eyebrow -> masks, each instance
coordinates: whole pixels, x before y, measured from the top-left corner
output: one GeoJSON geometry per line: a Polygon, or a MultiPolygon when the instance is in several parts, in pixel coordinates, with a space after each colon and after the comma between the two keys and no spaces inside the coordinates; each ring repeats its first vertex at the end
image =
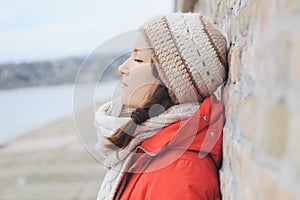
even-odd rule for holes
{"type": "Polygon", "coordinates": [[[134,48],[133,51],[137,52],[139,50],[144,50],[153,49],[150,47],[147,47],[143,48],[134,48]]]}

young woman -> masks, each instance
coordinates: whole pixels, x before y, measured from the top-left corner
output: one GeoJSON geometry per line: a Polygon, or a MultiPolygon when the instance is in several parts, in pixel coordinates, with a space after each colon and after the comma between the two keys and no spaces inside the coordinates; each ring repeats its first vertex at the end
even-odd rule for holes
{"type": "Polygon", "coordinates": [[[219,184],[218,171],[221,165],[222,151],[222,133],[224,122],[224,107],[222,101],[218,100],[213,93],[217,88],[226,82],[228,70],[227,59],[227,45],[225,37],[206,19],[199,14],[189,13],[173,13],[166,15],[160,15],[146,21],[139,29],[140,33],[136,41],[131,56],[117,69],[122,75],[122,95],[102,105],[95,114],[95,124],[99,140],[95,148],[106,157],[104,163],[108,170],[98,194],[98,200],[119,199],[125,200],[164,199],[221,199],[219,184]]]}

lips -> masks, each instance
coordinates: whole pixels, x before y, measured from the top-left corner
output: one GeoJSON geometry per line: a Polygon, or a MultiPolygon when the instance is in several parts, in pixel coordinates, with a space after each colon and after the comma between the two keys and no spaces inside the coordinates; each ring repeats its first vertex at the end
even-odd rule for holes
{"type": "Polygon", "coordinates": [[[121,84],[125,86],[128,87],[128,83],[127,85],[124,81],[120,81],[123,83],[121,84]]]}

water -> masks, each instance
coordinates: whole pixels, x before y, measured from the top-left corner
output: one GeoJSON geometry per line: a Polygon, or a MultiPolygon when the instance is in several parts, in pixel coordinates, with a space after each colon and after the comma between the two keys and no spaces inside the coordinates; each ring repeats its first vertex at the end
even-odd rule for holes
{"type": "MultiPolygon", "coordinates": [[[[72,83],[71,85],[51,86],[36,87],[16,89],[0,91],[0,144],[3,143],[9,139],[19,136],[21,134],[38,127],[69,114],[73,113],[73,92],[74,86],[72,83]]],[[[109,99],[115,90],[117,82],[108,82],[106,83],[101,83],[95,93],[95,85],[80,85],[80,88],[87,92],[91,91],[94,93],[90,96],[94,97],[93,101],[88,101],[86,100],[76,104],[76,109],[82,109],[88,106],[92,106],[95,100],[95,102],[109,99]]],[[[75,87],[77,92],[79,87],[75,87]]]]}

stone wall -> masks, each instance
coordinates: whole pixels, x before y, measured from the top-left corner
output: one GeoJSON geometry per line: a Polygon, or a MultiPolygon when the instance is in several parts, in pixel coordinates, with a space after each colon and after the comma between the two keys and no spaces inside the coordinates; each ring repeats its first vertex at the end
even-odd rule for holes
{"type": "Polygon", "coordinates": [[[300,195],[298,191],[300,187],[300,109],[298,105],[300,98],[300,0],[198,0],[191,6],[191,1],[180,0],[176,3],[182,6],[174,11],[183,11],[200,12],[209,18],[224,34],[228,40],[230,69],[229,78],[225,88],[223,97],[226,107],[226,121],[224,129],[223,166],[220,172],[223,199],[285,199],[300,199],[300,195]]]}

